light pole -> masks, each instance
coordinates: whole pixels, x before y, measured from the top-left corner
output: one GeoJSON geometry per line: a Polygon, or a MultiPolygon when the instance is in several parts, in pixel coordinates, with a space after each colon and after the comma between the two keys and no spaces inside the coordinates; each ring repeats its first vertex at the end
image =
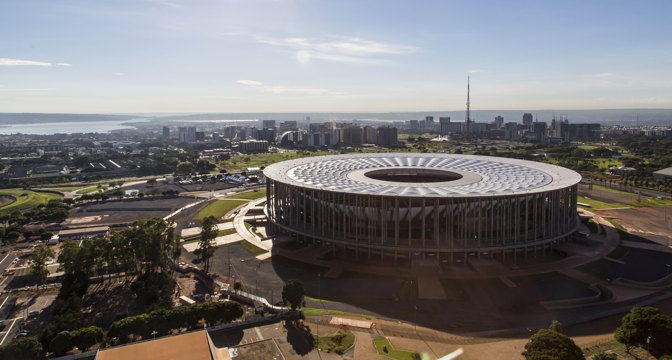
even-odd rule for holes
{"type": "Polygon", "coordinates": [[[417,312],[419,308],[417,304],[413,306],[414,312],[414,331],[417,335],[417,312]]]}

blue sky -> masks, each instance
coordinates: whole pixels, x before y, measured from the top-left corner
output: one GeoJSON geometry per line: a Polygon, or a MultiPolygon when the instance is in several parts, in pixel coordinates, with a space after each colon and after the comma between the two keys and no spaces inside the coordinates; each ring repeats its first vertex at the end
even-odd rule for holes
{"type": "Polygon", "coordinates": [[[545,109],[672,108],[672,1],[619,0],[507,1],[278,0],[274,1],[240,0],[112,0],[108,1],[8,0],[0,2],[0,112],[333,112],[380,112],[457,110],[464,109],[467,73],[471,73],[473,109],[545,109]]]}

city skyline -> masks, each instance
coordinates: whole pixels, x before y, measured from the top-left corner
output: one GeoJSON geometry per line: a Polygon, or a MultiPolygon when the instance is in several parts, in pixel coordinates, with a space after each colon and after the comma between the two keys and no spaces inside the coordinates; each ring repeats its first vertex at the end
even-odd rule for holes
{"type": "Polygon", "coordinates": [[[113,4],[49,1],[24,1],[0,5],[0,29],[7,35],[0,40],[0,105],[4,112],[86,112],[109,113],[153,112],[388,112],[439,109],[459,110],[465,107],[467,74],[471,76],[472,110],[495,109],[567,109],[672,108],[672,43],[667,15],[672,6],[665,1],[633,2],[566,2],[556,4],[516,1],[501,9],[495,1],[463,2],[425,2],[411,5],[403,2],[214,1],[192,2],[154,0],[141,2],[121,1],[113,4]]]}

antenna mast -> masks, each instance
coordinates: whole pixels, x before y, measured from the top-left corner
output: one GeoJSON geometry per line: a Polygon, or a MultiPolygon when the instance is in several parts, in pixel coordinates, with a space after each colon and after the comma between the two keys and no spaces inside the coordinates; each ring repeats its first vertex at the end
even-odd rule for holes
{"type": "Polygon", "coordinates": [[[468,74],[468,84],[467,93],[466,112],[466,133],[469,134],[470,120],[470,78],[468,74]]]}

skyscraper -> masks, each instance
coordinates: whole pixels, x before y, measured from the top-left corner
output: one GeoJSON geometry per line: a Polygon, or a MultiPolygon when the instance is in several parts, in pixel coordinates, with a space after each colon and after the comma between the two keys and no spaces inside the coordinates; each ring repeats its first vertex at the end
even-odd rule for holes
{"type": "Polygon", "coordinates": [[[529,126],[531,126],[533,122],[534,119],[532,114],[530,113],[524,113],[523,116],[522,120],[524,125],[529,126]]]}

